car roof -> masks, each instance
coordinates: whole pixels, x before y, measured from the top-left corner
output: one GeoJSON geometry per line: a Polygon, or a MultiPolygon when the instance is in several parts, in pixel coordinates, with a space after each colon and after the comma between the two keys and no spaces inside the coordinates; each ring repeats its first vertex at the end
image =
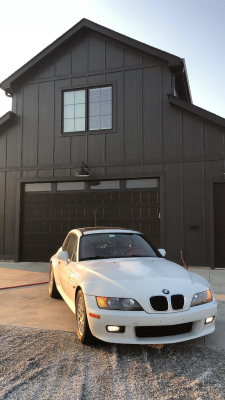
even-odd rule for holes
{"type": "Polygon", "coordinates": [[[96,233],[111,233],[109,232],[119,233],[123,232],[124,233],[141,233],[139,232],[134,230],[126,229],[128,228],[116,227],[110,227],[99,226],[95,227],[88,227],[78,228],[74,230],[70,231],[73,232],[77,232],[77,231],[81,233],[81,235],[91,234],[96,233]]]}

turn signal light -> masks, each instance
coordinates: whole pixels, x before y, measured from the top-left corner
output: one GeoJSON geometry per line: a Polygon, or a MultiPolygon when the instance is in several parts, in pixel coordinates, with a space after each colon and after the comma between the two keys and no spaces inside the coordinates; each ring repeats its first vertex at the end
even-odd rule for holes
{"type": "Polygon", "coordinates": [[[89,316],[97,319],[100,319],[100,316],[95,314],[89,313],[89,316]]]}

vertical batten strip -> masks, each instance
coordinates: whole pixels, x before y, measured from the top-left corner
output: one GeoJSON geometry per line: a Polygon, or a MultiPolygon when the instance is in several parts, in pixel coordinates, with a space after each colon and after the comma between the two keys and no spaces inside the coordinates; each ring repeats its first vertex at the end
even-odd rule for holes
{"type": "Polygon", "coordinates": [[[4,235],[5,217],[5,195],[6,189],[5,191],[6,185],[6,172],[1,172],[1,176],[3,177],[3,181],[1,187],[2,187],[1,194],[1,204],[2,206],[0,210],[2,211],[2,215],[0,212],[1,221],[0,219],[0,254],[4,254],[4,235]]]}
{"type": "Polygon", "coordinates": [[[184,230],[184,192],[183,175],[183,162],[181,162],[181,238],[182,250],[186,249],[185,248],[184,230]]]}
{"type": "MultiPolygon", "coordinates": [[[[163,121],[163,87],[163,68],[164,67],[160,66],[160,96],[161,96],[160,100],[160,104],[161,110],[160,108],[161,117],[160,126],[161,144],[161,150],[160,155],[161,153],[161,159],[163,159],[163,126],[164,128],[163,121]]],[[[161,162],[161,170],[163,170],[163,166],[161,162]]]]}
{"type": "MultiPolygon", "coordinates": [[[[143,68],[141,68],[141,160],[145,159],[144,158],[143,149],[144,146],[143,145],[143,68]]],[[[141,173],[143,173],[143,164],[141,161],[141,173]]],[[[143,62],[143,55],[142,57],[142,64],[143,62]]]]}
{"type": "Polygon", "coordinates": [[[20,165],[22,169],[23,152],[23,128],[24,112],[24,85],[22,88],[22,102],[21,117],[22,115],[21,124],[21,156],[20,159],[21,157],[20,165]]]}
{"type": "Polygon", "coordinates": [[[37,102],[38,106],[37,117],[37,156],[36,154],[37,160],[37,165],[36,176],[38,176],[38,172],[39,158],[39,130],[40,126],[39,125],[40,109],[40,103],[39,105],[40,99],[40,84],[38,81],[38,98],[37,102]]]}

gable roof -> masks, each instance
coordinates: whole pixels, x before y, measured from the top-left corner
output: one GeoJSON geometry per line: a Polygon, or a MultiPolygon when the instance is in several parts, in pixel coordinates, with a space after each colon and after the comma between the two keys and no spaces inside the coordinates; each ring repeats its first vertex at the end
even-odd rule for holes
{"type": "Polygon", "coordinates": [[[17,117],[15,113],[11,111],[10,111],[6,113],[0,118],[0,132],[1,134],[2,130],[9,126],[10,124],[17,121],[17,117]]]}
{"type": "Polygon", "coordinates": [[[11,75],[2,82],[0,83],[0,87],[7,93],[13,95],[13,83],[16,81],[29,71],[38,63],[42,61],[62,45],[64,45],[80,31],[88,28],[96,32],[127,45],[168,62],[170,68],[173,72],[182,71],[183,83],[185,86],[185,90],[188,101],[192,102],[190,89],[184,59],[180,58],[176,56],[153,47],[138,41],[95,23],[87,19],[83,19],[75,25],[52,43],[34,57],[11,75]]]}
{"type": "Polygon", "coordinates": [[[221,126],[225,129],[225,118],[219,116],[206,110],[194,105],[187,102],[181,99],[170,94],[167,94],[168,98],[170,104],[176,106],[194,114],[216,124],[221,126]]]}

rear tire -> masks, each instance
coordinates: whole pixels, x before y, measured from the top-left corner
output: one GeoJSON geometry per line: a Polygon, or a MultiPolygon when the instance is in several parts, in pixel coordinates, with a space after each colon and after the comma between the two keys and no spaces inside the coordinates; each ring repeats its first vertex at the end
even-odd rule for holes
{"type": "Polygon", "coordinates": [[[76,329],[78,338],[82,344],[90,345],[95,342],[95,338],[92,334],[90,330],[87,318],[86,308],[85,303],[84,296],[82,290],[79,290],[76,297],[75,306],[76,306],[75,311],[76,329]]]}
{"type": "Polygon", "coordinates": [[[55,281],[53,269],[52,265],[50,265],[49,278],[49,293],[50,297],[57,299],[61,298],[61,296],[57,289],[55,281]]]}

